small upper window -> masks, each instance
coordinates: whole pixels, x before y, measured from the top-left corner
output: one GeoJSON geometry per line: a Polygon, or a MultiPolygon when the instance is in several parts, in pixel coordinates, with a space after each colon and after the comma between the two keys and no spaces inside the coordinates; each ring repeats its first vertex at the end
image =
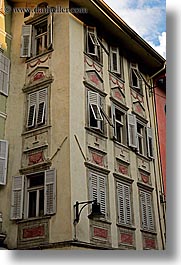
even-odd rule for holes
{"type": "Polygon", "coordinates": [[[110,47],[110,71],[115,74],[122,78],[123,78],[123,70],[122,57],[120,56],[119,49],[118,47],[110,47]]]}
{"type": "Polygon", "coordinates": [[[91,55],[94,58],[99,61],[101,61],[101,49],[97,34],[97,31],[95,27],[87,27],[86,34],[86,50],[87,54],[91,55]]]}
{"type": "Polygon", "coordinates": [[[36,22],[35,24],[27,25],[23,25],[22,29],[21,42],[21,57],[28,57],[35,56],[41,54],[42,54],[47,51],[52,47],[53,41],[53,28],[52,13],[51,13],[47,16],[46,14],[44,20],[41,20],[41,22],[36,22]]]}
{"type": "Polygon", "coordinates": [[[138,65],[134,63],[131,63],[130,66],[130,81],[131,87],[132,87],[136,89],[140,92],[142,92],[142,78],[140,73],[138,69],[138,65]]]}

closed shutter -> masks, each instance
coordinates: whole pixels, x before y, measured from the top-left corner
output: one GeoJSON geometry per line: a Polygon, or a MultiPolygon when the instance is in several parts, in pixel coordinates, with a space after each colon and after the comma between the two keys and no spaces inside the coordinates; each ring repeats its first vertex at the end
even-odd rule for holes
{"type": "Polygon", "coordinates": [[[151,194],[147,192],[143,191],[140,191],[140,201],[141,205],[142,219],[142,228],[148,230],[154,230],[154,225],[153,214],[152,203],[151,194]]]}
{"type": "Polygon", "coordinates": [[[37,92],[29,94],[28,104],[29,108],[28,106],[28,112],[27,127],[29,128],[35,126],[36,109],[37,107],[37,92]]]}
{"type": "Polygon", "coordinates": [[[137,148],[137,124],[136,115],[132,114],[128,114],[128,134],[129,146],[135,148],[137,148]]]}
{"type": "Polygon", "coordinates": [[[151,128],[147,128],[147,141],[148,153],[148,157],[153,158],[154,157],[153,152],[154,154],[153,148],[153,144],[152,129],[151,128]]]}
{"type": "Polygon", "coordinates": [[[130,196],[130,186],[122,183],[117,183],[117,190],[118,208],[118,217],[119,223],[131,225],[132,223],[131,203],[130,196]]]}
{"type": "Polygon", "coordinates": [[[0,91],[4,93],[6,95],[8,95],[9,79],[10,62],[10,60],[5,56],[1,53],[0,54],[0,91]]]}
{"type": "Polygon", "coordinates": [[[106,181],[105,177],[92,173],[90,173],[90,199],[93,200],[97,199],[97,202],[100,203],[101,213],[105,214],[106,215],[107,208],[106,201],[106,181]]]}
{"type": "Polygon", "coordinates": [[[40,125],[45,123],[45,114],[46,110],[47,94],[47,89],[42,89],[44,90],[40,90],[38,93],[38,108],[37,121],[37,125],[40,125]]]}
{"type": "Polygon", "coordinates": [[[21,53],[20,57],[30,57],[31,55],[31,41],[32,29],[32,25],[23,25],[22,27],[21,44],[21,53]]]}
{"type": "Polygon", "coordinates": [[[23,208],[23,204],[24,188],[24,176],[17,176],[13,177],[12,191],[11,212],[11,219],[22,219],[23,208]]]}
{"type": "Polygon", "coordinates": [[[110,50],[110,58],[111,68],[111,72],[113,72],[119,74],[120,74],[120,59],[119,52],[119,48],[111,47],[110,50]]]}
{"type": "Polygon", "coordinates": [[[48,17],[47,30],[47,45],[48,49],[52,47],[53,43],[53,13],[50,13],[48,17]]]}
{"type": "Polygon", "coordinates": [[[45,199],[44,204],[45,202],[44,209],[44,214],[47,215],[56,213],[56,173],[55,169],[51,169],[46,171],[45,172],[45,184],[44,195],[45,199]]]}
{"type": "Polygon", "coordinates": [[[98,186],[99,193],[98,202],[100,203],[101,213],[105,215],[106,217],[106,208],[107,210],[106,201],[106,178],[101,176],[99,176],[99,188],[98,186]]]}
{"type": "Polygon", "coordinates": [[[6,179],[7,167],[8,151],[8,141],[2,140],[0,140],[0,185],[6,185],[6,179]]]}

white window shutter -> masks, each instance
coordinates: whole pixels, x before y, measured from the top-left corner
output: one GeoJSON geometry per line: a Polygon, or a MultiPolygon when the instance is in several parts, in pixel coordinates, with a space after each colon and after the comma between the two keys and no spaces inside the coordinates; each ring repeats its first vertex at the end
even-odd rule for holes
{"type": "Polygon", "coordinates": [[[117,47],[110,47],[110,60],[111,68],[111,72],[115,73],[120,74],[120,63],[119,48],[117,47]]]}
{"type": "Polygon", "coordinates": [[[22,27],[21,44],[21,50],[20,57],[30,57],[31,55],[31,43],[32,29],[32,25],[23,25],[22,27]]]}
{"type": "Polygon", "coordinates": [[[52,47],[53,43],[53,14],[51,11],[48,17],[47,26],[47,45],[48,49],[52,47]]]}
{"type": "Polygon", "coordinates": [[[98,201],[98,179],[97,175],[96,175],[92,173],[90,173],[89,185],[90,199],[90,200],[94,200],[97,199],[98,201]]]}
{"type": "Polygon", "coordinates": [[[100,202],[101,213],[103,213],[106,217],[106,211],[107,207],[106,202],[106,178],[102,176],[99,176],[98,178],[99,182],[98,193],[99,194],[98,199],[99,204],[100,202]]]}
{"type": "Polygon", "coordinates": [[[38,93],[38,108],[37,121],[37,125],[41,125],[41,124],[45,123],[45,114],[46,110],[47,94],[47,89],[42,89],[44,90],[40,90],[38,93]]]}
{"type": "Polygon", "coordinates": [[[147,130],[147,141],[148,153],[148,157],[153,158],[154,157],[153,153],[154,154],[153,146],[153,142],[152,129],[148,127],[147,130]]]}
{"type": "Polygon", "coordinates": [[[100,129],[101,129],[103,118],[102,114],[101,113],[101,98],[99,94],[99,93],[94,92],[89,90],[88,93],[88,101],[89,111],[88,109],[89,115],[89,123],[90,125],[91,110],[93,115],[94,117],[94,118],[97,122],[98,123],[94,126],[90,126],[91,128],[100,129]]]}
{"type": "Polygon", "coordinates": [[[22,219],[23,209],[23,205],[24,187],[24,176],[16,176],[14,177],[13,178],[12,191],[11,208],[11,219],[14,220],[22,219]]]}
{"type": "Polygon", "coordinates": [[[128,138],[129,146],[135,148],[137,148],[137,124],[136,115],[132,114],[128,114],[128,138]]]}
{"type": "Polygon", "coordinates": [[[90,199],[93,200],[97,199],[97,202],[100,203],[101,210],[101,214],[102,213],[106,215],[107,210],[106,199],[106,178],[102,176],[92,173],[90,173],[90,181],[89,185],[90,199]]]}
{"type": "Polygon", "coordinates": [[[9,79],[10,64],[10,60],[0,52],[0,91],[4,93],[6,95],[8,95],[9,79]]]}
{"type": "Polygon", "coordinates": [[[27,127],[30,128],[34,126],[35,124],[36,113],[37,103],[37,92],[29,94],[28,101],[28,112],[27,123],[27,127]]]}
{"type": "Polygon", "coordinates": [[[44,203],[44,214],[47,215],[53,214],[56,213],[56,171],[55,169],[45,170],[45,181],[44,198],[45,198],[44,203]]]}
{"type": "Polygon", "coordinates": [[[6,180],[7,168],[8,152],[8,141],[4,140],[0,140],[0,185],[6,185],[6,180]]]}
{"type": "Polygon", "coordinates": [[[131,207],[130,190],[130,186],[122,183],[117,182],[117,190],[118,208],[118,217],[119,223],[130,225],[132,224],[132,216],[131,207]]]}
{"type": "Polygon", "coordinates": [[[153,214],[152,201],[151,194],[145,191],[140,191],[140,201],[141,205],[142,219],[142,225],[143,229],[150,230],[154,230],[154,223],[153,214]]]}

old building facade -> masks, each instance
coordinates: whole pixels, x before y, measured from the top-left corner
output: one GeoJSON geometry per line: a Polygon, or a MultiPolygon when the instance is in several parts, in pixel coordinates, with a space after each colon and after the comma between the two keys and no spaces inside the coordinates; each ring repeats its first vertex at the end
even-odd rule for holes
{"type": "Polygon", "coordinates": [[[151,82],[149,78],[163,67],[165,60],[142,39],[102,1],[67,1],[24,1],[10,0],[12,17],[11,32],[12,36],[10,58],[11,64],[9,82],[9,94],[7,100],[7,113],[4,138],[8,141],[9,146],[7,164],[6,181],[0,185],[0,212],[2,216],[2,231],[6,236],[5,243],[9,249],[134,249],[165,249],[165,229],[160,198],[161,187],[155,130],[153,100],[150,91],[151,82]],[[75,222],[75,202],[91,202],[96,199],[100,204],[101,218],[88,218],[93,206],[91,203],[82,209],[79,222],[75,222]]]}

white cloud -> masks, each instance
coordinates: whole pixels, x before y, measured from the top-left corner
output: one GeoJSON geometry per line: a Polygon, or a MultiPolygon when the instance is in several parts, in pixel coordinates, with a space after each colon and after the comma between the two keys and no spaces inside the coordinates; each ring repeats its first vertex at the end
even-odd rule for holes
{"type": "Polygon", "coordinates": [[[165,11],[163,6],[160,6],[160,0],[152,0],[148,2],[147,0],[104,0],[131,28],[146,41],[156,50],[162,55],[166,56],[166,33],[160,32],[162,27],[165,23],[165,11]]]}
{"type": "Polygon", "coordinates": [[[162,32],[161,35],[158,36],[159,41],[159,45],[156,45],[152,42],[148,42],[154,49],[166,59],[166,32],[162,32]]]}

